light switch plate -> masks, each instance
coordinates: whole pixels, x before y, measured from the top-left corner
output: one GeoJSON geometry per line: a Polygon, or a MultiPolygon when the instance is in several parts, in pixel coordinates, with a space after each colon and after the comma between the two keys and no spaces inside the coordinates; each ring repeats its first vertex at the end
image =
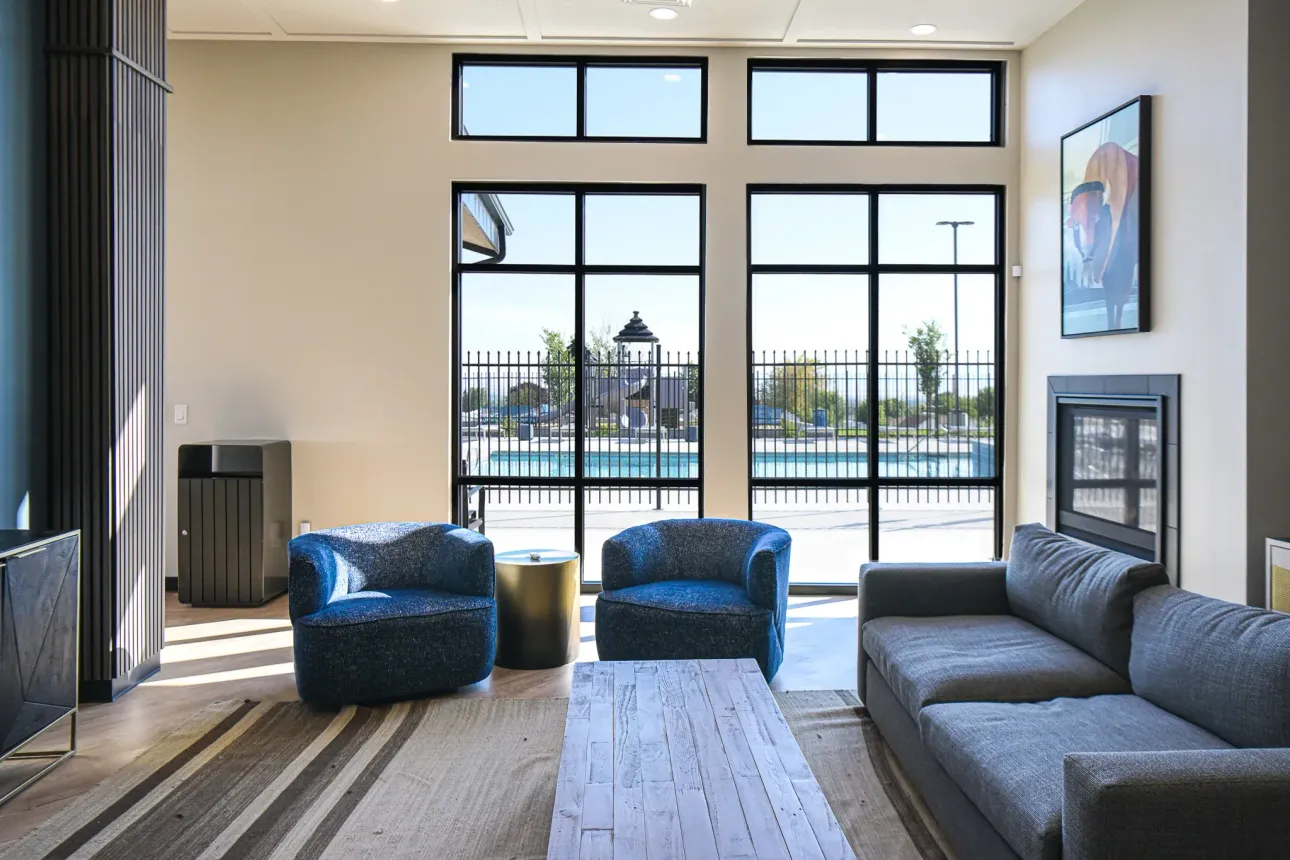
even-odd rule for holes
{"type": "Polygon", "coordinates": [[[1019,264],[1012,267],[1012,276],[1016,278],[1022,277],[1022,268],[1019,264]]]}
{"type": "Polygon", "coordinates": [[[187,405],[174,405],[174,423],[178,425],[184,425],[188,423],[188,409],[187,405]]]}

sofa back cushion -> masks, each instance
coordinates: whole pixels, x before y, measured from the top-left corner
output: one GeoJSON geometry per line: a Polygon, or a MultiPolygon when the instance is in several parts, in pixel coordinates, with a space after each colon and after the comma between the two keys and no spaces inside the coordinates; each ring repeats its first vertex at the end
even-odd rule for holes
{"type": "Polygon", "coordinates": [[[1136,597],[1130,675],[1135,694],[1211,732],[1238,747],[1290,747],[1290,615],[1226,602],[1165,586],[1147,590],[1136,597]]]}
{"type": "Polygon", "coordinates": [[[1169,582],[1164,566],[1091,545],[1056,533],[1040,525],[1032,524],[1016,527],[1006,577],[1006,590],[1013,613],[1080,648],[1128,679],[1134,597],[1142,590],[1169,582]]]}

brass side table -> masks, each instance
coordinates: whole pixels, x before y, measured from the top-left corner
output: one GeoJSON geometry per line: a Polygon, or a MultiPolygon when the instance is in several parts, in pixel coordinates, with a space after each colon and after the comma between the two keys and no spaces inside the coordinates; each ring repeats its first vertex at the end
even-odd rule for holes
{"type": "Polygon", "coordinates": [[[496,556],[497,646],[494,665],[514,669],[541,669],[562,666],[577,659],[580,643],[578,601],[580,589],[578,553],[559,550],[525,550],[500,553],[496,556]]]}

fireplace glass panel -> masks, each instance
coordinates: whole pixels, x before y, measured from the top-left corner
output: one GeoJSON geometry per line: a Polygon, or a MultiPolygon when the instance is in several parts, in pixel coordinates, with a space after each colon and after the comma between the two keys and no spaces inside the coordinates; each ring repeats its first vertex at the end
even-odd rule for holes
{"type": "Polygon", "coordinates": [[[1158,499],[1160,447],[1159,423],[1154,409],[1136,409],[1072,406],[1070,412],[1068,463],[1072,464],[1065,483],[1069,493],[1069,510],[1113,523],[1153,533],[1159,528],[1158,499]]]}

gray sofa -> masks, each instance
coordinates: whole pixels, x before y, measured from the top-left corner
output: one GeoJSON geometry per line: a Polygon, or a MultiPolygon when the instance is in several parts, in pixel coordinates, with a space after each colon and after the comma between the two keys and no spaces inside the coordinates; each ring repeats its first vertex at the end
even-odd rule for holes
{"type": "Polygon", "coordinates": [[[1162,567],[1066,538],[1035,524],[1016,528],[1009,563],[962,565],[867,564],[860,578],[859,693],[871,716],[963,860],[1203,860],[1290,858],[1290,615],[1227,603],[1172,588],[1162,567]]]}

